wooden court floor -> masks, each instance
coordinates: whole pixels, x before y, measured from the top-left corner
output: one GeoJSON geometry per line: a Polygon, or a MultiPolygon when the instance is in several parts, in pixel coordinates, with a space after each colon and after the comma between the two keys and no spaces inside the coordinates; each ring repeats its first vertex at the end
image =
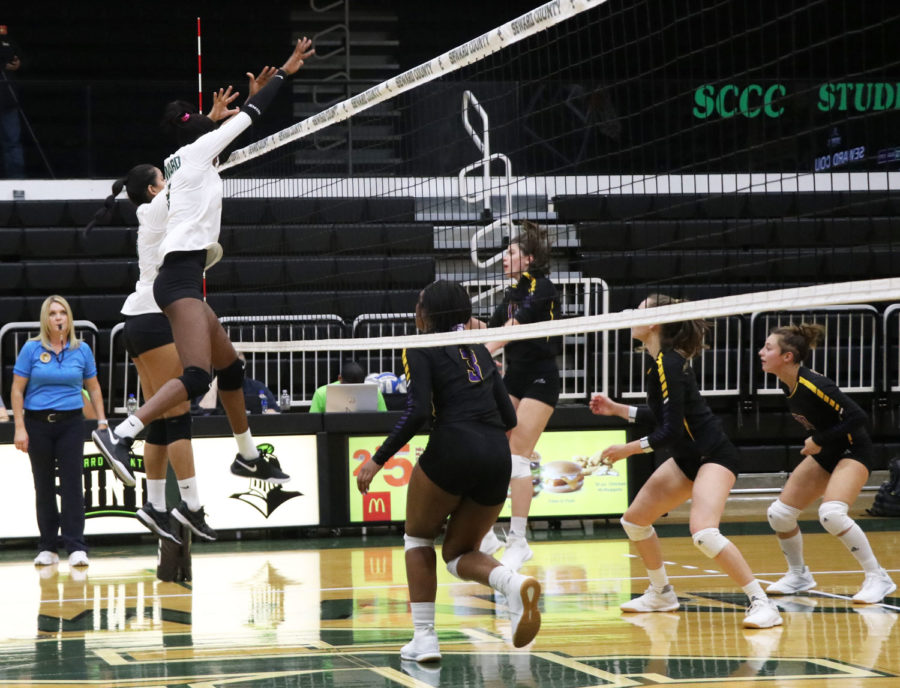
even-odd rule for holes
{"type": "MultiPolygon", "coordinates": [[[[627,541],[613,528],[590,537],[579,531],[559,540],[534,542],[535,557],[522,569],[539,578],[544,588],[542,631],[529,649],[516,650],[508,643],[509,622],[487,588],[458,581],[441,569],[436,612],[444,659],[433,666],[400,661],[398,650],[412,635],[399,536],[268,543],[220,543],[194,546],[192,583],[179,585],[155,580],[155,549],[95,547],[87,574],[72,573],[66,564],[40,571],[32,566],[30,551],[6,552],[0,561],[0,585],[4,591],[0,624],[0,686],[169,686],[266,688],[352,686],[477,686],[563,688],[595,686],[777,686],[831,688],[900,686],[900,597],[896,593],[881,606],[856,606],[849,599],[863,579],[852,558],[834,538],[823,533],[806,535],[807,560],[820,586],[812,593],[779,599],[785,626],[766,630],[742,630],[744,596],[680,535],[662,539],[668,568],[683,606],[675,613],[623,616],[617,605],[646,589],[647,580],[627,541]]],[[[771,534],[732,535],[760,579],[770,582],[783,572],[784,560],[771,534]]],[[[882,563],[900,582],[900,535],[891,522],[869,536],[882,563]]]]}

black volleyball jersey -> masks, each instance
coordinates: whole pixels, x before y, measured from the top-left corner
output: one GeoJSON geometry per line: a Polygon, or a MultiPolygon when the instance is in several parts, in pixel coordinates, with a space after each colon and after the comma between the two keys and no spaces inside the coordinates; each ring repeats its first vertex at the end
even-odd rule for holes
{"type": "Polygon", "coordinates": [[[407,406],[400,419],[372,459],[381,466],[406,444],[421,427],[429,415],[433,415],[433,428],[450,424],[471,422],[489,425],[508,430],[516,425],[516,413],[492,357],[482,344],[414,349],[404,349],[402,356],[407,380],[407,406]]]}
{"type": "MultiPolygon", "coordinates": [[[[520,324],[525,324],[555,320],[559,314],[559,298],[557,290],[552,281],[539,272],[533,270],[522,274],[517,284],[507,289],[502,303],[498,305],[488,323],[489,327],[502,327],[509,319],[514,319],[520,324]]],[[[518,363],[550,360],[554,362],[561,350],[560,337],[543,337],[527,340],[511,341],[505,346],[507,362],[510,366],[518,363]]]]}
{"type": "Polygon", "coordinates": [[[851,399],[830,379],[801,365],[798,372],[798,381],[792,391],[785,384],[779,381],[779,385],[786,396],[789,410],[793,416],[807,431],[817,445],[824,446],[831,444],[854,444],[854,435],[868,435],[866,426],[868,418],[864,411],[851,399]]]}
{"type": "Polygon", "coordinates": [[[637,408],[635,421],[656,425],[655,429],[641,441],[645,452],[666,447],[676,456],[697,454],[706,455],[723,441],[728,441],[718,417],[714,415],[700,394],[694,373],[684,356],[674,350],[668,349],[659,353],[655,360],[650,355],[645,356],[646,369],[645,384],[648,405],[637,408]]]}

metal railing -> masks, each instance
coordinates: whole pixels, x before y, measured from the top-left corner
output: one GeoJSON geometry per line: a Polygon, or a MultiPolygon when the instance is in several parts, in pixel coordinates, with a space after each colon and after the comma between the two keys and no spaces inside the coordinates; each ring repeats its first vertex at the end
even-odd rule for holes
{"type": "MultiPolygon", "coordinates": [[[[852,306],[829,306],[817,308],[753,313],[750,319],[750,345],[751,361],[763,344],[768,333],[774,328],[798,322],[814,322],[825,326],[825,335],[823,343],[813,350],[808,366],[834,381],[841,390],[848,393],[871,393],[876,391],[877,370],[876,347],[879,315],[875,307],[867,305],[852,306]]],[[[751,365],[749,372],[749,387],[751,394],[772,394],[781,393],[777,377],[763,373],[759,365],[751,365]]]]}
{"type": "MultiPolygon", "coordinates": [[[[710,321],[710,330],[706,339],[707,347],[691,363],[697,377],[700,393],[704,396],[739,396],[741,391],[742,361],[745,349],[743,338],[744,322],[742,317],[734,315],[717,318],[710,321]]],[[[612,368],[615,386],[613,395],[617,398],[628,399],[644,398],[646,394],[644,369],[645,353],[636,349],[630,331],[615,332],[612,368]]]]}

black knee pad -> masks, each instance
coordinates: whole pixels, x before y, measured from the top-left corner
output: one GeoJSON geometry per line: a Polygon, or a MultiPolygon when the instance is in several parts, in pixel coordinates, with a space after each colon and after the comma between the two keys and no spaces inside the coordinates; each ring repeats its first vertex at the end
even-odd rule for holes
{"type": "Polygon", "coordinates": [[[243,387],[243,383],[245,375],[244,370],[244,361],[237,357],[234,362],[225,368],[221,369],[215,371],[218,382],[218,390],[227,391],[241,390],[243,387]]]}
{"type": "Polygon", "coordinates": [[[187,391],[188,399],[192,399],[204,395],[208,392],[212,382],[212,377],[208,371],[195,366],[190,366],[185,368],[183,373],[179,378],[187,391]]]}
{"type": "Polygon", "coordinates": [[[158,419],[153,421],[147,426],[146,431],[145,442],[149,444],[163,446],[168,445],[167,438],[165,419],[158,419]]]}
{"type": "Polygon", "coordinates": [[[184,440],[190,440],[192,437],[192,418],[189,412],[176,417],[165,419],[165,423],[167,439],[166,444],[171,444],[177,441],[184,440]]]}

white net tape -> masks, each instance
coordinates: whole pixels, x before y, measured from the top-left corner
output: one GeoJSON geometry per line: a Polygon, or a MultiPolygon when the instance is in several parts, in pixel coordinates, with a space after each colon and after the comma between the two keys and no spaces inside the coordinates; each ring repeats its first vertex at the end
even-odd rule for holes
{"type": "Polygon", "coordinates": [[[806,309],[831,305],[841,305],[900,300],[900,278],[880,279],[817,285],[807,287],[758,292],[668,305],[640,310],[630,310],[603,315],[570,318],[554,321],[507,327],[501,329],[483,329],[451,333],[358,339],[334,339],[269,342],[236,342],[235,347],[244,352],[343,351],[384,348],[414,348],[482,342],[494,340],[512,341],[578,333],[620,330],[636,326],[699,319],[711,319],[725,316],[775,310],[806,309]]]}

